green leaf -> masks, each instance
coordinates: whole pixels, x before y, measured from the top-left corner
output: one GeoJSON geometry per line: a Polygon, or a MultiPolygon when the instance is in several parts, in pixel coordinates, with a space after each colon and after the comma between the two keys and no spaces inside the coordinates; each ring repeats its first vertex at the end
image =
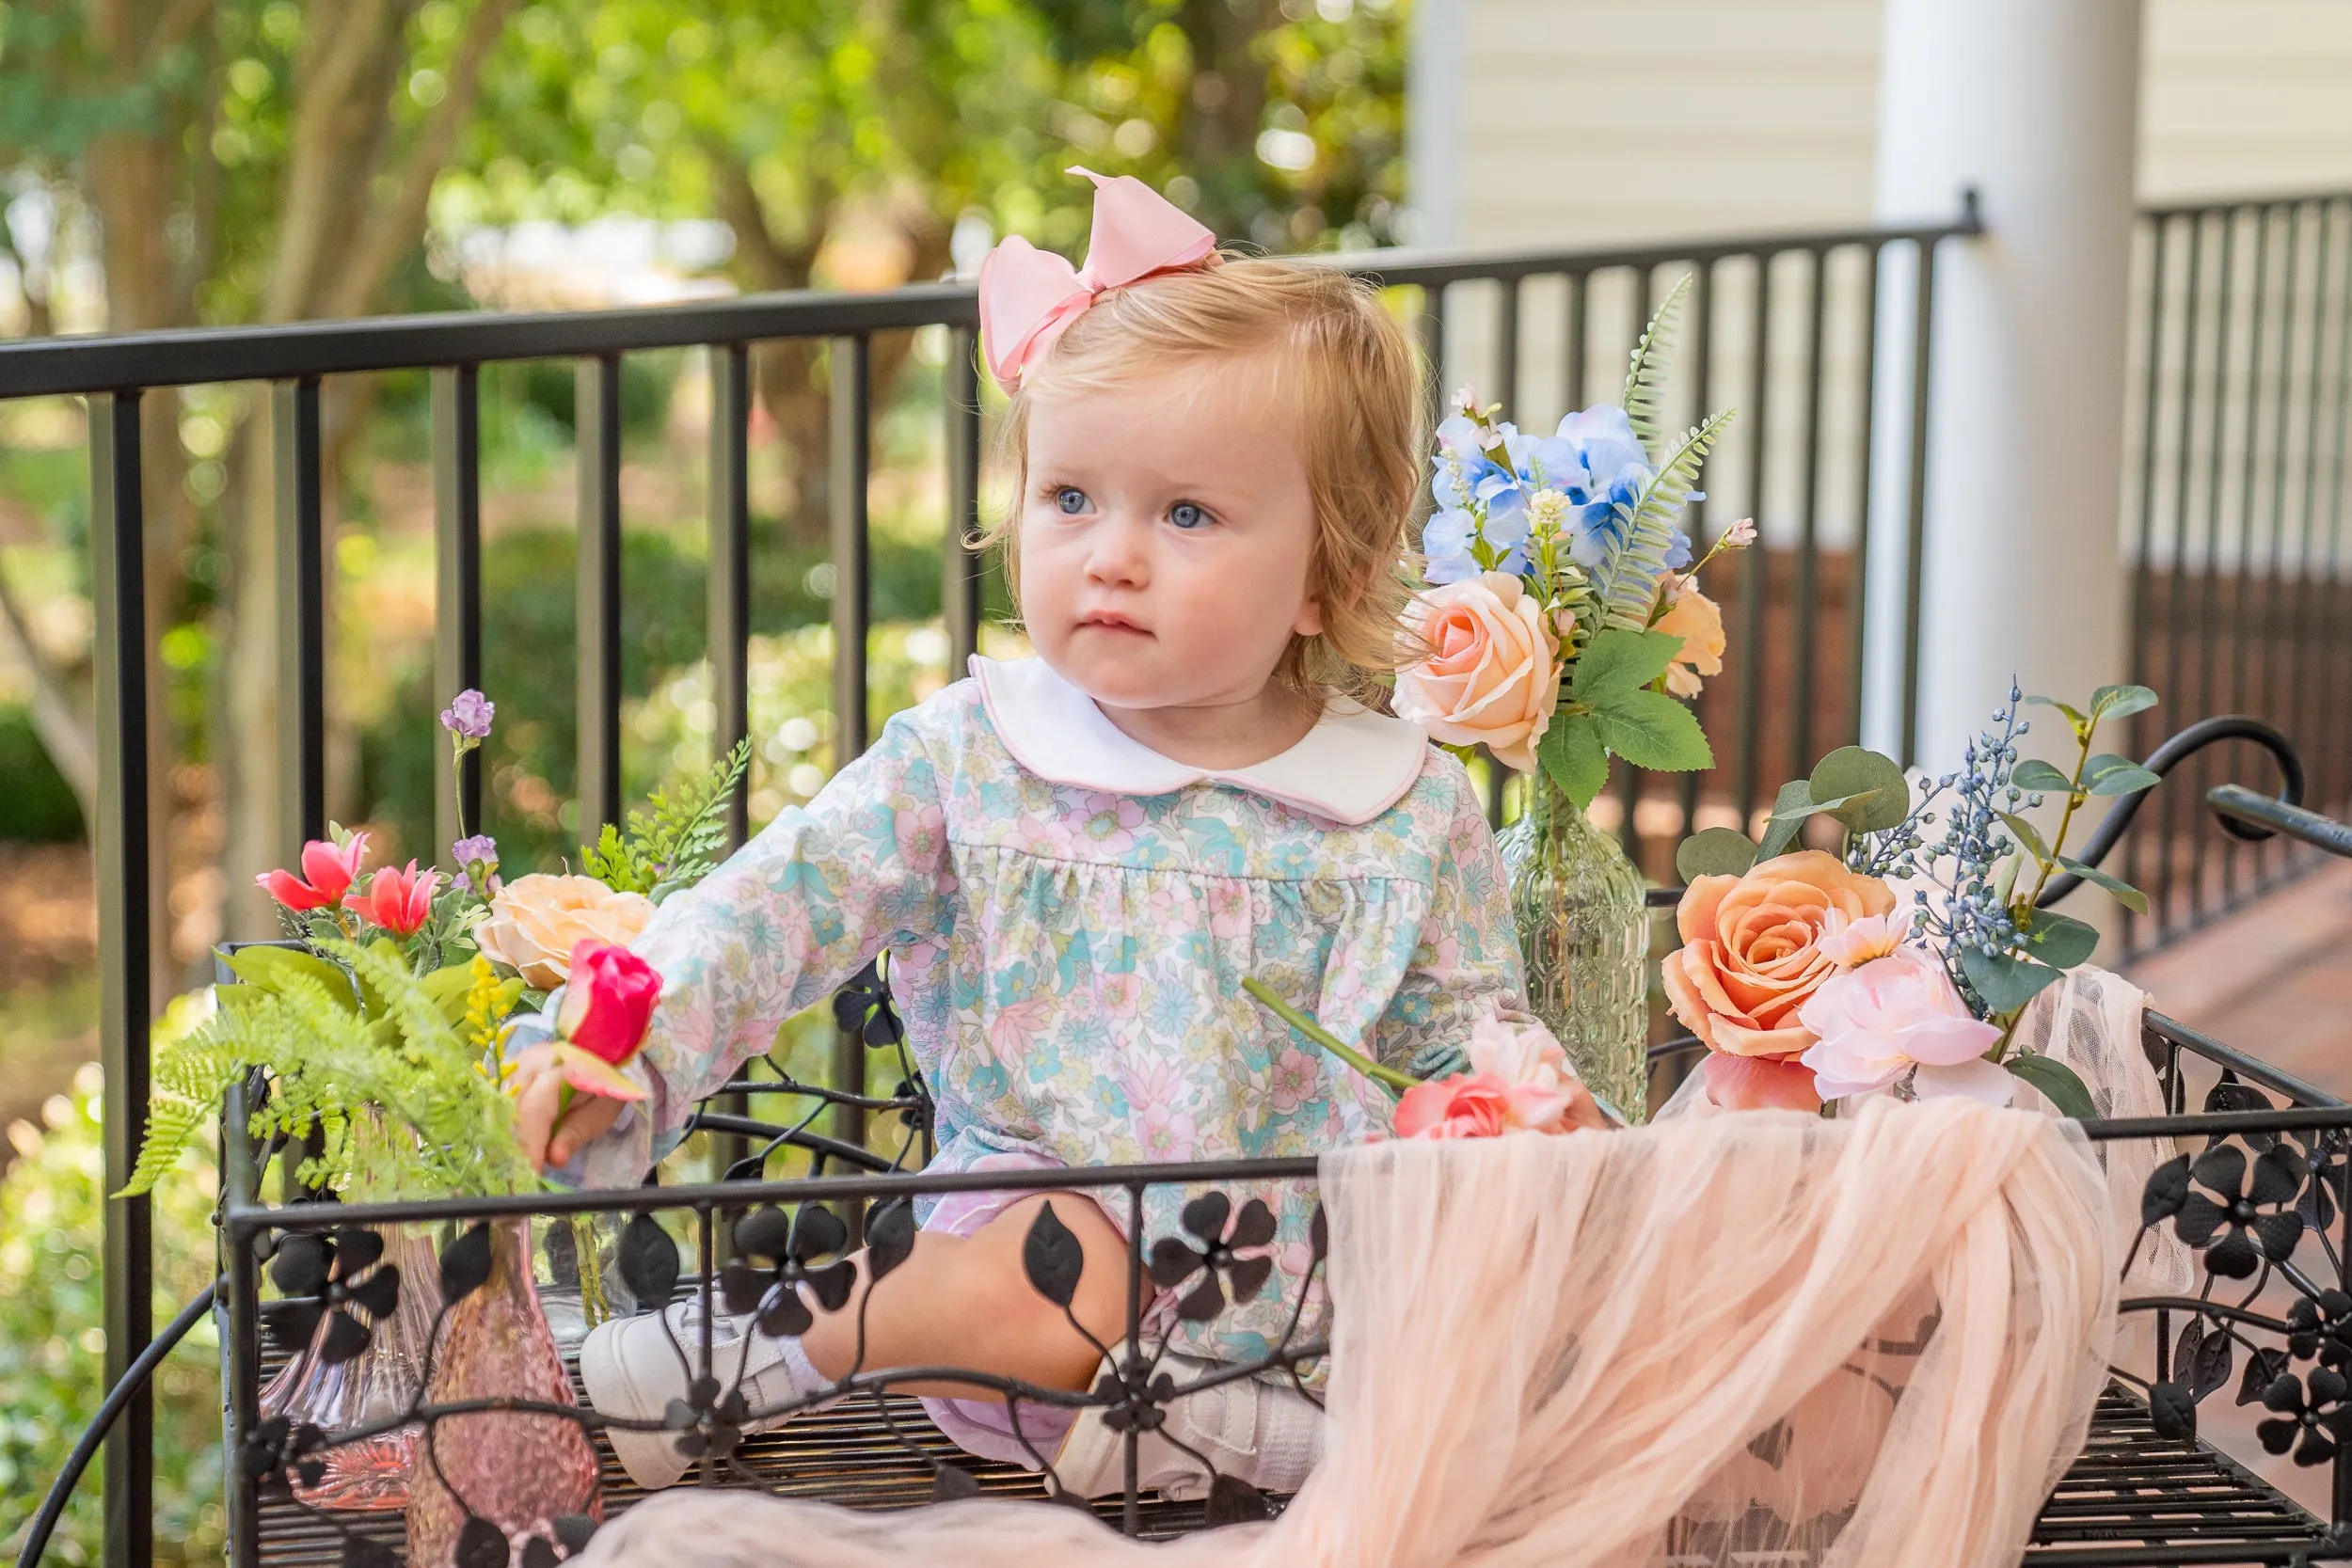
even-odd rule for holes
{"type": "Polygon", "coordinates": [[[2067,774],[2047,761],[2038,758],[2029,758],[2020,761],[2013,771],[2010,782],[2019,788],[2029,792],[2045,793],[2070,793],[2073,787],[2073,781],[2067,774]]]}
{"type": "Polygon", "coordinates": [[[1819,809],[1828,812],[1851,831],[1858,833],[1888,831],[1899,825],[1909,814],[1910,789],[1899,766],[1890,758],[1858,746],[1846,746],[1834,751],[1818,762],[1807,784],[1819,809]]]}
{"type": "Polygon", "coordinates": [[[2002,1063],[2011,1074],[2042,1093],[2065,1117],[2075,1119],[2091,1119],[2097,1115],[2090,1091],[2069,1065],[2044,1055],[2019,1055],[2002,1063]]]}
{"type": "Polygon", "coordinates": [[[2054,708],[2065,715],[2069,720],[2078,736],[2084,734],[2092,722],[2090,718],[2070,705],[2052,698],[2036,695],[2025,698],[2026,705],[2038,705],[2054,708]]]}
{"type": "Polygon", "coordinates": [[[2153,787],[2161,782],[2160,776],[2127,758],[2112,753],[2101,753],[2089,759],[2084,768],[2085,788],[2092,796],[2114,796],[2127,794],[2153,787]]]}
{"type": "Polygon", "coordinates": [[[1668,633],[1611,628],[1597,632],[1579,657],[1573,673],[1570,695],[1575,701],[1597,706],[1609,697],[1645,688],[1664,673],[1684,640],[1668,633]]]}
{"type": "Polygon", "coordinates": [[[1625,524],[1625,541],[1591,572],[1592,590],[1606,626],[1638,629],[1647,626],[1677,531],[1677,524],[1709,448],[1734,415],[1726,409],[1684,433],[1677,446],[1657,464],[1655,475],[1632,503],[1615,508],[1625,524]]]}
{"type": "Polygon", "coordinates": [[[1676,864],[1677,873],[1688,883],[1704,875],[1742,876],[1757,860],[1757,846],[1738,831],[1724,827],[1708,828],[1684,840],[1677,850],[1676,864]]]}
{"type": "Polygon", "coordinates": [[[2060,977],[2058,969],[2005,955],[1987,956],[1972,946],[1962,953],[1962,968],[1972,988],[1994,1014],[2008,1014],[2025,1006],[2041,990],[2060,977]]]}
{"type": "Polygon", "coordinates": [[[2098,688],[2091,698],[2091,710],[2094,717],[2103,720],[2125,717],[2158,706],[2160,699],[2151,689],[2136,685],[2109,685],[2098,688]]]}
{"type": "Polygon", "coordinates": [[[1610,752],[1635,766],[1655,770],[1690,771],[1712,768],[1713,755],[1696,716],[1678,700],[1655,691],[1637,689],[1612,695],[1595,705],[1601,740],[1610,752]]]}
{"type": "Polygon", "coordinates": [[[2145,895],[2135,887],[2087,863],[2068,857],[2058,856],[2056,863],[2061,867],[2107,891],[2128,909],[2142,915],[2148,913],[2149,904],[2145,895]]]}
{"type": "Polygon", "coordinates": [[[1996,814],[2023,847],[2041,860],[2050,860],[2051,853],[2039,831],[2029,819],[2011,813],[1996,814]]]}
{"type": "Polygon", "coordinates": [[[1553,721],[1536,750],[1543,769],[1580,811],[1587,808],[1606,784],[1609,757],[1594,717],[1586,713],[1553,721]]]}
{"type": "Polygon", "coordinates": [[[225,956],[225,962],[240,981],[274,994],[283,994],[288,979],[298,975],[321,987],[328,996],[350,1007],[357,1007],[350,979],[339,967],[310,953],[291,947],[246,946],[225,956]]]}
{"type": "Polygon", "coordinates": [[[1686,273],[1673,287],[1649,320],[1639,342],[1632,351],[1621,403],[1632,429],[1648,454],[1655,454],[1662,436],[1661,397],[1678,309],[1692,283],[1692,274],[1686,273]]]}
{"type": "Polygon", "coordinates": [[[1776,798],[1774,809],[1757,850],[1757,860],[1770,860],[1785,852],[1796,839],[1804,819],[1811,815],[1809,786],[1806,781],[1799,780],[1783,784],[1776,798]]]}
{"type": "Polygon", "coordinates": [[[2096,927],[2070,916],[2051,911],[2035,911],[2026,937],[2034,958],[2060,971],[2089,960],[2099,945],[2100,934],[2096,927]]]}

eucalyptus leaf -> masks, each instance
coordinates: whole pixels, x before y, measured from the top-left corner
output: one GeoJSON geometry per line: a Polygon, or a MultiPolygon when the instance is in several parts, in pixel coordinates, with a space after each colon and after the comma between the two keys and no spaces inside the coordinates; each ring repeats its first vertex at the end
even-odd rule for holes
{"type": "Polygon", "coordinates": [[[1538,761],[1548,776],[1579,810],[1586,809],[1606,784],[1609,762],[1597,721],[1589,713],[1554,720],[1537,747],[1538,761]]]}
{"type": "Polygon", "coordinates": [[[1783,853],[1795,842],[1804,817],[1810,815],[1811,800],[1808,782],[1797,780],[1782,784],[1775,800],[1774,809],[1757,850],[1757,861],[1770,860],[1783,853]]]}
{"type": "Polygon", "coordinates": [[[2138,685],[2110,685],[2098,688],[2091,696],[2092,716],[2102,720],[2126,717],[2157,706],[2161,699],[2153,690],[2138,685]]]}
{"type": "Polygon", "coordinates": [[[2022,847],[2041,860],[2052,859],[2051,852],[2035,825],[2029,819],[2018,815],[2005,812],[1996,814],[2022,847]]]}
{"type": "Polygon", "coordinates": [[[1757,860],[1757,845],[1735,830],[1724,827],[1708,828],[1684,840],[1677,850],[1676,864],[1677,873],[1687,883],[1708,875],[1742,876],[1757,860]]]}
{"type": "Polygon", "coordinates": [[[2019,788],[2029,792],[2045,793],[2067,793],[2073,789],[2073,781],[2067,774],[2047,761],[2038,758],[2027,758],[2018,763],[2012,773],[2010,782],[2019,788]]]}
{"type": "Polygon", "coordinates": [[[1830,752],[1817,764],[1808,781],[1811,797],[1852,832],[1886,832],[1899,825],[1909,814],[1910,787],[1899,766],[1891,758],[1858,746],[1845,746],[1830,752]]]}
{"type": "Polygon", "coordinates": [[[2059,855],[2057,862],[2062,868],[2107,891],[2127,908],[2139,914],[2146,914],[2150,909],[2147,897],[2140,890],[2085,863],[2059,855]]]}
{"type": "Polygon", "coordinates": [[[2057,970],[2072,968],[2089,959],[2097,948],[2101,937],[2096,927],[2075,918],[2052,911],[2036,911],[2026,934],[2032,956],[2057,970]]]}
{"type": "Polygon", "coordinates": [[[2044,1055],[2019,1055],[2010,1058],[2003,1064],[2011,1074],[2038,1090],[2065,1117],[2075,1119],[2091,1119],[2097,1113],[2089,1089],[2069,1065],[2044,1055]]]}
{"type": "Polygon", "coordinates": [[[2160,776],[2127,758],[2112,753],[2101,753],[2089,759],[2084,768],[2085,788],[2090,795],[2107,797],[2127,794],[2153,787],[2161,782],[2160,776]]]}
{"type": "Polygon", "coordinates": [[[2024,699],[2026,704],[2047,706],[2058,710],[2067,717],[2078,735],[2083,734],[2092,722],[2090,717],[2066,703],[2046,696],[2033,695],[2024,699]]]}
{"type": "Polygon", "coordinates": [[[2060,977],[2060,972],[2046,965],[2002,955],[1988,956],[1972,946],[1962,953],[1962,968],[1972,988],[1994,1014],[2007,1014],[2024,1006],[2040,991],[2060,977]]]}
{"type": "Polygon", "coordinates": [[[1607,750],[1636,767],[1663,771],[1695,771],[1713,767],[1713,755],[1696,718],[1683,703],[1662,693],[1638,689],[1606,696],[1595,702],[1599,736],[1607,750]]]}
{"type": "Polygon", "coordinates": [[[1684,640],[1670,633],[1613,628],[1597,631],[1579,657],[1570,681],[1573,700],[1598,706],[1604,698],[1639,690],[1662,676],[1684,640]]]}

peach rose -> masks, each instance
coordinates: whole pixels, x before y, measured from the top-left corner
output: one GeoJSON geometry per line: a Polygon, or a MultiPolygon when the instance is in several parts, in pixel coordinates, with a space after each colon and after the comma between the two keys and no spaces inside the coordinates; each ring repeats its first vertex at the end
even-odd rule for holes
{"type": "Polygon", "coordinates": [[[1741,877],[1700,876],[1690,885],[1677,911],[1677,927],[1684,944],[1665,958],[1661,974],[1674,1014],[1712,1050],[1731,1055],[1787,1059],[1806,1051],[1817,1038],[1797,1016],[1808,998],[1840,968],[1820,946],[1836,917],[1847,924],[1893,911],[1897,896],[1881,879],[1853,874],[1833,854],[1806,849],[1758,863],[1741,877]]]}
{"type": "Polygon", "coordinates": [[[654,913],[654,902],[641,894],[615,892],[591,877],[530,874],[506,883],[491,901],[488,917],[474,932],[483,955],[517,972],[529,986],[548,990],[567,980],[574,947],[585,938],[624,947],[642,931],[654,913]]]}
{"type": "Polygon", "coordinates": [[[1697,589],[1692,578],[1677,578],[1678,585],[1665,613],[1655,622],[1651,629],[1680,637],[1683,641],[1666,673],[1666,688],[1672,695],[1687,698],[1698,696],[1702,689],[1702,676],[1712,677],[1722,673],[1726,639],[1719,606],[1697,589]]]}
{"type": "Polygon", "coordinates": [[[1434,739],[1457,744],[1486,744],[1503,765],[1525,773],[1535,769],[1534,745],[1549,726],[1560,697],[1555,641],[1535,600],[1514,574],[1493,571],[1422,592],[1406,610],[1406,626],[1432,652],[1427,658],[1399,673],[1393,711],[1422,725],[1434,739]]]}

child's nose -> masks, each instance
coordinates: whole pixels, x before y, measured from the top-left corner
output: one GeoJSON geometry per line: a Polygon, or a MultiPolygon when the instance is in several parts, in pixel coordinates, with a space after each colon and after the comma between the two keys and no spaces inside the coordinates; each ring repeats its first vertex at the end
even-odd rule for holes
{"type": "Polygon", "coordinates": [[[1125,515],[1115,515],[1094,531],[1087,566],[1089,578],[1098,582],[1137,588],[1149,580],[1148,531],[1125,515]]]}

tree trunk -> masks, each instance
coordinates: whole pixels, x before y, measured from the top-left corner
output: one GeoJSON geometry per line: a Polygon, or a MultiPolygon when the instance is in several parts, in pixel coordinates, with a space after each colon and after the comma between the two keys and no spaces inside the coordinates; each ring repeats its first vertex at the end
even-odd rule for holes
{"type": "Polygon", "coordinates": [[[1269,0],[1183,0],[1179,20],[1193,59],[1192,84],[1183,110],[1179,133],[1184,166],[1193,172],[1202,195],[1195,215],[1222,237],[1245,238],[1262,203],[1257,199],[1256,144],[1264,116],[1266,67],[1251,56],[1254,40],[1274,23],[1276,8],[1269,0]]]}

